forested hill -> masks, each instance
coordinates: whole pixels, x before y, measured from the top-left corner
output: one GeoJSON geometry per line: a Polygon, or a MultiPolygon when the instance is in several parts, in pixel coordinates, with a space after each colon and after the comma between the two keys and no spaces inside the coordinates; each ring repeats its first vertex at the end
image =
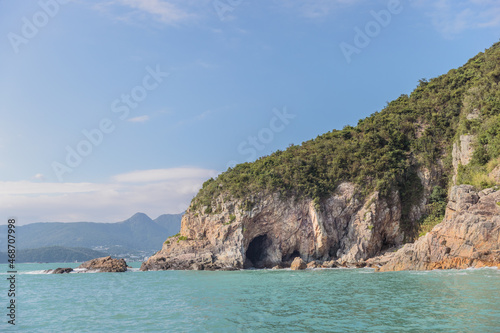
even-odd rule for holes
{"type": "MultiPolygon", "coordinates": [[[[202,213],[210,214],[214,208],[214,198],[220,195],[246,200],[256,193],[271,193],[280,192],[283,196],[305,197],[313,199],[319,209],[323,200],[330,195],[341,182],[348,181],[361,185],[366,193],[377,189],[383,194],[394,188],[398,189],[401,196],[409,195],[408,185],[415,176],[415,169],[420,166],[429,167],[439,164],[444,171],[439,185],[444,189],[449,185],[452,172],[451,152],[453,144],[464,134],[477,134],[477,140],[473,143],[475,150],[470,166],[460,169],[459,182],[485,186],[490,185],[484,176],[500,154],[500,42],[471,59],[462,67],[450,70],[447,74],[428,80],[422,79],[415,90],[409,95],[403,95],[391,102],[382,110],[358,122],[357,126],[347,126],[341,130],[333,130],[314,139],[262,158],[252,163],[241,164],[206,182],[192,202],[190,210],[203,209],[202,213]],[[477,118],[467,116],[476,113],[477,118]]],[[[343,110],[331,110],[338,113],[343,110]]]]}

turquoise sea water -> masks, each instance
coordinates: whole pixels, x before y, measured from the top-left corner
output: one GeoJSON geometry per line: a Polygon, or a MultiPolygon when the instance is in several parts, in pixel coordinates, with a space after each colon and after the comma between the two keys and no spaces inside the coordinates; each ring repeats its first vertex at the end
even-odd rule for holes
{"type": "MultiPolygon", "coordinates": [[[[76,267],[78,264],[17,264],[17,315],[15,328],[7,324],[7,296],[6,265],[0,265],[2,281],[0,288],[2,315],[1,331],[42,332],[500,332],[500,270],[492,269],[415,272],[375,273],[369,269],[342,269],[295,271],[283,270],[279,271],[265,270],[227,272],[175,271],[143,272],[134,270],[123,273],[86,273],[57,275],[41,274],[41,270],[59,267],[76,267]]],[[[139,267],[141,263],[133,263],[133,267],[139,267]]]]}

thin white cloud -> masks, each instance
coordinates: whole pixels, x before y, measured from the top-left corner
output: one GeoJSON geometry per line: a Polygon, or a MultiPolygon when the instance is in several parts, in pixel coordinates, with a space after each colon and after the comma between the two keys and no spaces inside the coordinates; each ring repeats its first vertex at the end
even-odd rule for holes
{"type": "Polygon", "coordinates": [[[47,183],[35,181],[0,182],[0,213],[4,216],[13,216],[18,218],[20,224],[57,221],[62,222],[90,221],[95,222],[115,222],[123,220],[138,212],[143,212],[154,218],[165,213],[178,213],[184,211],[203,183],[207,179],[216,175],[217,171],[198,168],[189,167],[167,169],[138,171],[117,175],[111,178],[111,182],[101,183],[47,183]]]}
{"type": "Polygon", "coordinates": [[[415,7],[421,9],[431,20],[433,25],[437,31],[447,38],[452,38],[461,33],[467,30],[485,28],[500,27],[500,1],[493,0],[420,0],[413,3],[415,7]]]}
{"type": "Polygon", "coordinates": [[[151,119],[150,118],[148,115],[142,115],[144,116],[140,116],[128,119],[129,122],[142,123],[146,122],[151,119]]]}
{"type": "Polygon", "coordinates": [[[363,1],[364,0],[310,0],[306,1],[302,0],[275,0],[278,4],[286,8],[292,9],[298,12],[301,16],[312,19],[322,18],[335,13],[337,9],[346,6],[351,6],[363,1]]]}
{"type": "Polygon", "coordinates": [[[133,9],[150,15],[155,18],[164,23],[171,24],[176,24],[184,21],[193,17],[194,15],[182,9],[177,5],[173,3],[167,1],[155,0],[117,0],[121,4],[127,6],[133,9]]]}
{"type": "MultiPolygon", "coordinates": [[[[452,38],[458,34],[471,29],[489,28],[500,27],[500,0],[412,0],[410,1],[401,1],[404,6],[410,5],[415,9],[420,10],[431,22],[434,28],[442,35],[447,38],[452,38]]],[[[364,0],[273,0],[280,6],[290,9],[297,12],[302,16],[311,19],[322,19],[337,14],[347,7],[362,4],[365,6],[374,6],[378,8],[384,2],[376,3],[364,0]]]]}
{"type": "Polygon", "coordinates": [[[199,168],[173,168],[169,169],[156,169],[152,170],[136,171],[128,173],[117,175],[113,177],[113,180],[117,182],[133,183],[148,182],[153,182],[177,179],[202,178],[207,179],[216,175],[218,173],[214,170],[210,170],[199,168]]]}
{"type": "Polygon", "coordinates": [[[214,113],[210,109],[199,114],[187,119],[181,120],[176,123],[176,126],[184,126],[184,125],[193,123],[205,120],[206,119],[212,114],[214,113]]]}
{"type": "Polygon", "coordinates": [[[7,182],[3,181],[0,184],[0,195],[22,195],[45,194],[61,194],[76,193],[93,192],[105,189],[105,185],[101,184],[85,183],[49,183],[26,181],[7,182]]]}
{"type": "Polygon", "coordinates": [[[32,178],[42,181],[46,179],[46,178],[43,174],[39,173],[38,173],[32,178]]]}
{"type": "Polygon", "coordinates": [[[197,60],[195,63],[197,67],[198,66],[201,67],[205,69],[214,69],[218,68],[218,66],[212,63],[201,60],[197,60]]]}
{"type": "Polygon", "coordinates": [[[110,0],[91,6],[102,13],[109,14],[117,20],[125,21],[148,20],[153,19],[158,22],[169,25],[177,25],[198,19],[206,8],[211,2],[208,0],[187,0],[183,1],[179,0],[110,0]]]}

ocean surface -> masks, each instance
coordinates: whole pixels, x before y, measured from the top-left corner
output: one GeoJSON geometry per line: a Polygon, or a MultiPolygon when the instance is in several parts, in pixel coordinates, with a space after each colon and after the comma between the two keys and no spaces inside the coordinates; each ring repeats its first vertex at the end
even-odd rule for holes
{"type": "Polygon", "coordinates": [[[293,271],[253,270],[229,272],[178,271],[138,272],[139,263],[132,263],[133,269],[125,273],[76,273],[60,275],[43,274],[42,270],[60,267],[75,267],[79,264],[17,264],[16,289],[16,326],[7,324],[8,287],[7,265],[0,265],[1,332],[19,331],[24,332],[500,332],[500,269],[488,269],[417,272],[374,273],[372,269],[340,269],[293,271]]]}

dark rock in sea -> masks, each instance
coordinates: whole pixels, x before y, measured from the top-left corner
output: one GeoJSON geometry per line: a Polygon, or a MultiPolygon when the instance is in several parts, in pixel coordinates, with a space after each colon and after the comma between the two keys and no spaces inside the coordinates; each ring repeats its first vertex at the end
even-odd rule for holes
{"type": "Polygon", "coordinates": [[[109,256],[95,259],[82,263],[78,268],[80,269],[97,270],[100,272],[125,272],[127,269],[127,265],[125,259],[114,259],[109,256]]]}
{"type": "Polygon", "coordinates": [[[72,272],[74,270],[71,268],[57,268],[53,270],[46,270],[45,273],[52,274],[63,274],[72,272]]]}

